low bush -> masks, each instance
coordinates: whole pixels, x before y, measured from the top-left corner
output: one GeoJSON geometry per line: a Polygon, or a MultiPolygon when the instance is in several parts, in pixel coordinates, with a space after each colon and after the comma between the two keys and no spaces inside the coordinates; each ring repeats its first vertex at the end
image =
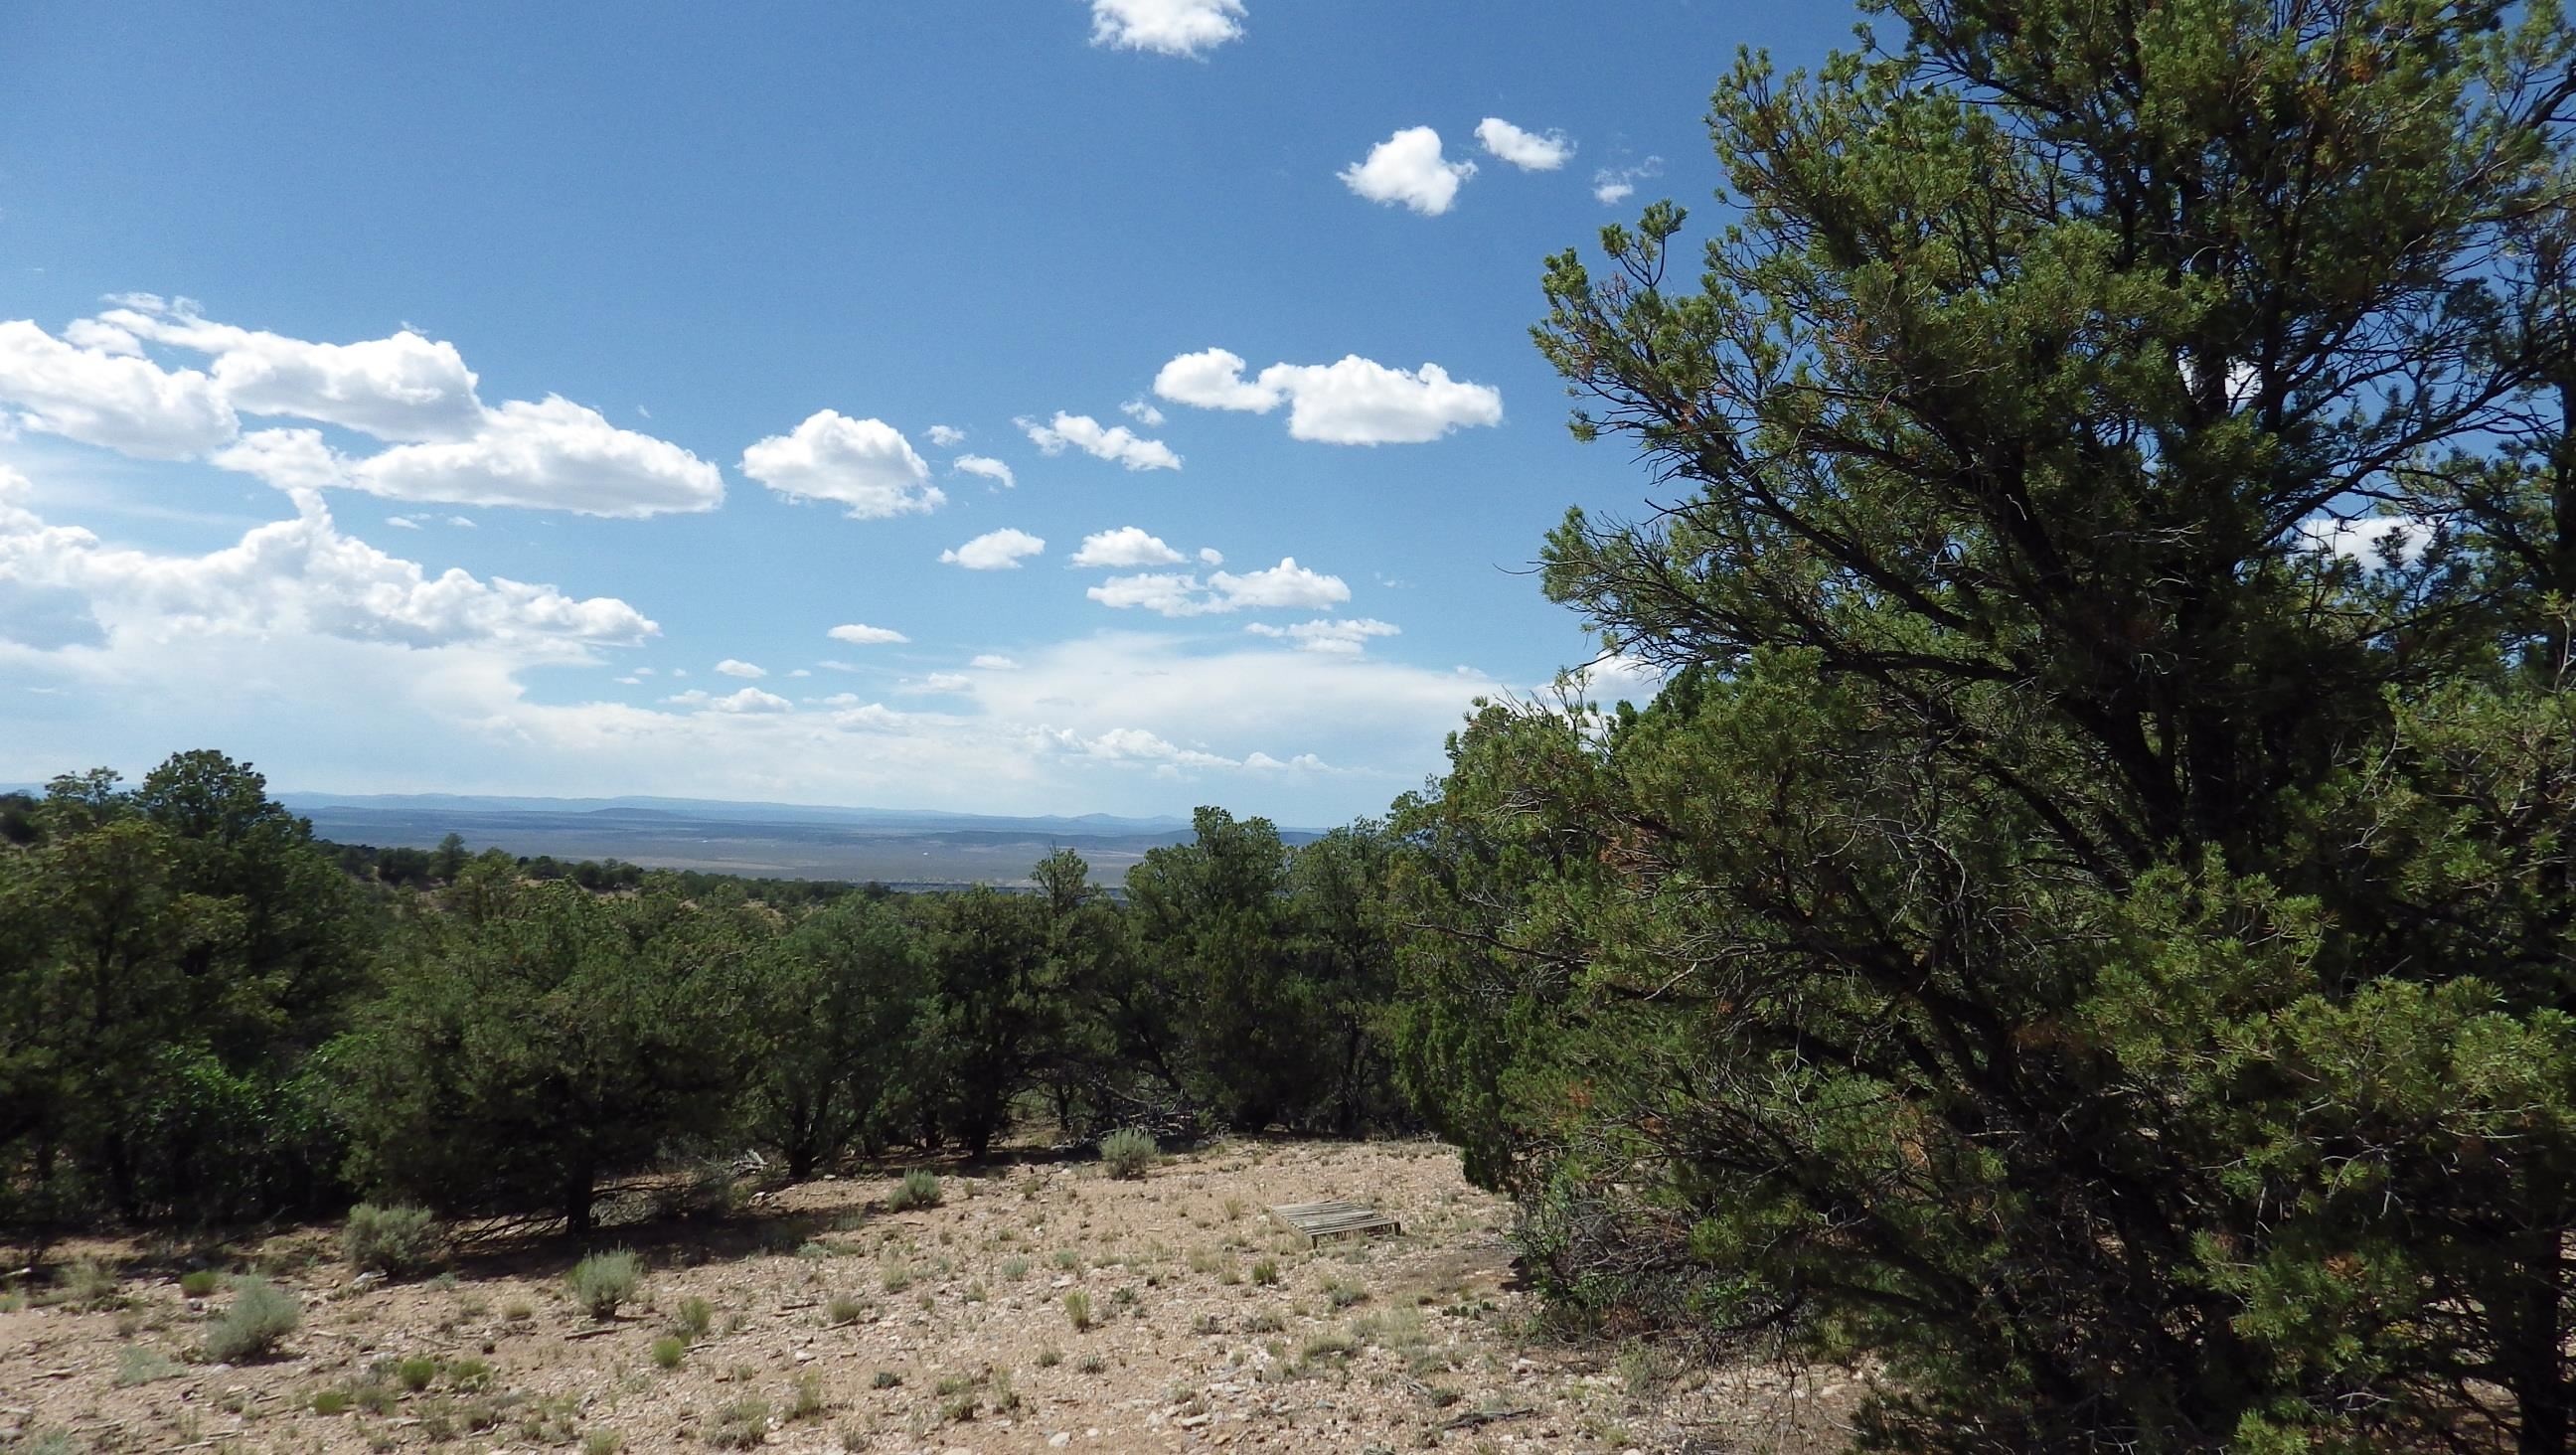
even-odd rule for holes
{"type": "Polygon", "coordinates": [[[925,1169],[915,1168],[906,1173],[898,1186],[888,1195],[887,1206],[892,1212],[939,1206],[943,1200],[943,1190],[939,1177],[925,1169]]]}
{"type": "Polygon", "coordinates": [[[205,1355],[211,1363],[235,1363],[269,1354],[301,1325],[301,1309],[296,1299],[264,1278],[249,1275],[235,1281],[232,1304],[210,1329],[205,1340],[205,1355]]]}
{"type": "Polygon", "coordinates": [[[719,1410],[714,1424],[703,1437],[707,1444],[717,1449],[752,1449],[762,1444],[767,1437],[771,1408],[766,1400],[750,1397],[732,1402],[719,1410]]]}
{"type": "Polygon", "coordinates": [[[641,1287],[643,1271],[641,1259],[631,1251],[618,1250],[592,1255],[581,1260],[568,1275],[568,1285],[576,1304],[595,1318],[605,1320],[615,1316],[622,1305],[634,1299],[641,1287]]]}
{"type": "Polygon", "coordinates": [[[714,1306],[703,1297],[692,1295],[682,1299],[673,1317],[672,1324],[675,1333],[691,1342],[703,1339],[711,1329],[714,1306]]]}
{"type": "Polygon", "coordinates": [[[687,1345],[686,1341],[674,1335],[665,1335],[654,1340],[650,1348],[651,1357],[658,1367],[667,1370],[677,1368],[685,1356],[687,1345]]]}
{"type": "Polygon", "coordinates": [[[1099,1142],[1099,1156],[1112,1177],[1122,1179],[1141,1179],[1160,1159],[1159,1147],[1152,1136],[1140,1130],[1129,1128],[1111,1132],[1099,1142]]]}
{"type": "Polygon", "coordinates": [[[434,1263],[439,1248],[435,1217],[425,1208],[405,1205],[383,1206],[361,1203],[351,1209],[342,1232],[342,1253],[351,1267],[362,1272],[379,1272],[394,1278],[418,1273],[434,1263]]]}
{"type": "Polygon", "coordinates": [[[1091,1302],[1086,1292],[1077,1289],[1068,1292],[1064,1297],[1063,1304],[1070,1322],[1077,1331],[1088,1330],[1094,1321],[1091,1302]]]}

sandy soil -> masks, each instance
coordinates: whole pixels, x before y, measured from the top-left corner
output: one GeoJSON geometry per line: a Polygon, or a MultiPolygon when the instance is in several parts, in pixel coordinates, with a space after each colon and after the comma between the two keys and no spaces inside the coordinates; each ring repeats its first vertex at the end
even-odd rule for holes
{"type": "Polygon", "coordinates": [[[1510,1288],[1509,1207],[1463,1183],[1453,1153],[1430,1143],[1235,1143],[1164,1161],[1141,1181],[1110,1180],[1096,1162],[1005,1161],[944,1175],[941,1206],[888,1212],[894,1178],[825,1179],[771,1192],[725,1224],[617,1227],[593,1242],[634,1248],[651,1268],[638,1301],[605,1323],[574,1306],[563,1277],[581,1250],[557,1241],[459,1255],[439,1278],[394,1284],[354,1278],[336,1259],[336,1230],[309,1228],[222,1250],[94,1245],[120,1281],[80,1307],[42,1290],[0,1303],[0,1451],[696,1450],[731,1447],[808,1451],[1829,1451],[1856,1391],[1849,1378],[1754,1369],[1682,1376],[1635,1351],[1561,1344],[1529,1334],[1529,1297],[1510,1288]],[[187,1298],[176,1275],[211,1254],[215,1267],[266,1272],[304,1303],[303,1324],[271,1358],[235,1366],[199,1363],[205,1330],[230,1295],[187,1298]],[[1366,1201],[1402,1219],[1402,1234],[1309,1247],[1267,1218],[1268,1205],[1332,1198],[1366,1201]],[[706,1333],[677,1348],[690,1299],[708,1303],[706,1333]],[[1067,1307],[1088,1301],[1087,1328],[1067,1307]]]}

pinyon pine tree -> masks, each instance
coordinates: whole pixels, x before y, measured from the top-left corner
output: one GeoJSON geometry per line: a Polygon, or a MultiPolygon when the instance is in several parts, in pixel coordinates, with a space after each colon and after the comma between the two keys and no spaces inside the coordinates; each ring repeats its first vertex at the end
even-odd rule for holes
{"type": "Polygon", "coordinates": [[[1666,204],[1603,234],[1606,265],[1551,259],[1540,345],[1583,401],[1576,432],[1628,440],[1667,491],[1640,523],[1571,515],[1545,548],[1546,588],[1666,685],[1642,711],[1491,705],[1454,742],[1451,774],[1405,810],[1403,1072],[1478,1177],[1523,1201],[1533,1262],[1564,1313],[1618,1331],[1876,1355],[1885,1371],[1862,1425],[1870,1447],[1937,1451],[2570,1449],[2568,1230],[2576,1218],[2575,730],[2567,691],[2576,567],[2576,446],[2568,439],[2571,36],[2555,5],[2384,0],[1889,0],[1886,40],[1801,78],[1740,61],[1709,118],[1730,194],[1695,287],[1675,279],[1687,220],[1666,204]]]}

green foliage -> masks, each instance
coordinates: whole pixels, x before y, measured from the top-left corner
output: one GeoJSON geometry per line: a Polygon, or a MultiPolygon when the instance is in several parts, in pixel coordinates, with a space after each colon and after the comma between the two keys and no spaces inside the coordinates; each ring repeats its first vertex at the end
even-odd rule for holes
{"type": "Polygon", "coordinates": [[[1398,812],[1402,990],[1393,1000],[1402,1078],[1480,1180],[1519,1199],[1527,1264],[1561,1321],[1699,1347],[1779,1337],[1889,1371],[1859,1422],[1868,1449],[2423,1449],[2495,1417],[2524,1451],[2570,1448],[2568,1225],[2576,1222],[2576,1046],[2568,1017],[2576,742],[2566,694],[2576,570],[2576,450],[2564,437],[2571,166],[2559,104],[2575,42],[2555,6],[1899,3],[1894,42],[1791,79],[1744,59],[1712,102],[1731,224],[1696,249],[1669,203],[1548,264],[1541,347],[1586,403],[1577,433],[1625,435],[1673,491],[1641,525],[1571,514],[1546,543],[1544,583],[1616,652],[1667,674],[1651,706],[1490,703],[1453,742],[1448,776],[1398,812]],[[2403,548],[2356,562],[2317,545],[2315,520],[2375,503],[2410,522],[2403,548]]]}
{"type": "Polygon", "coordinates": [[[567,1274],[567,1287],[576,1305],[596,1319],[613,1319],[622,1305],[634,1299],[641,1289],[644,1271],[641,1257],[628,1250],[615,1250],[586,1256],[567,1274]]]}
{"type": "Polygon", "coordinates": [[[1093,1322],[1093,1310],[1089,1295],[1082,1289],[1073,1289],[1064,1294],[1063,1306],[1070,1322],[1077,1331],[1089,1330],[1093,1322]]]}
{"type": "Polygon", "coordinates": [[[945,1197],[941,1182],[937,1175],[922,1167],[908,1170],[887,1196],[886,1203],[889,1210],[897,1212],[938,1207],[945,1197]]]}
{"type": "Polygon", "coordinates": [[[684,1360],[688,1347],[688,1341],[676,1335],[666,1335],[655,1338],[650,1345],[650,1355],[656,1365],[665,1370],[676,1369],[684,1360]]]}
{"type": "Polygon", "coordinates": [[[182,1366],[158,1351],[139,1345],[128,1345],[120,1348],[113,1382],[117,1388],[127,1388],[156,1382],[184,1373],[182,1366]]]}
{"type": "Polygon", "coordinates": [[[685,1340],[695,1342],[706,1337],[713,1324],[714,1305],[702,1296],[690,1295],[683,1298],[673,1313],[672,1322],[673,1331],[685,1340]]]}
{"type": "Polygon", "coordinates": [[[414,1275],[434,1264],[440,1243],[434,1217],[427,1209],[414,1206],[381,1206],[362,1202],[351,1208],[342,1231],[342,1252],[351,1268],[399,1277],[414,1275]]]}
{"type": "Polygon", "coordinates": [[[1114,1131],[1100,1141],[1098,1149],[1103,1164],[1113,1177],[1124,1179],[1140,1179],[1160,1160],[1160,1151],[1155,1139],[1148,1133],[1131,1127],[1114,1131]]]}
{"type": "Polygon", "coordinates": [[[716,1449],[753,1449],[765,1442],[772,1409],[767,1401],[756,1397],[743,1397],[727,1403],[718,1410],[713,1423],[704,1434],[705,1442],[716,1449]]]}
{"type": "Polygon", "coordinates": [[[174,756],[129,794],[108,770],[56,779],[0,854],[0,1109],[0,1221],[63,1224],[109,1209],[123,1216],[241,1217],[315,1205],[333,1192],[336,1151],[300,1080],[312,1050],[344,1008],[361,954],[361,922],[351,889],[312,844],[306,826],[268,800],[260,776],[213,753],[174,756]],[[18,1181],[21,1168],[49,1169],[51,1176],[18,1181]]]}
{"type": "Polygon", "coordinates": [[[849,896],[813,913],[788,931],[758,980],[751,1000],[763,1050],[756,1061],[752,1091],[752,1126],[785,1160],[788,1177],[800,1181],[853,1147],[875,1152],[892,1129],[891,1091],[902,1082],[916,1017],[928,984],[920,939],[889,905],[866,897],[849,896]]]}
{"type": "Polygon", "coordinates": [[[186,1297],[194,1299],[209,1297],[221,1287],[223,1277],[214,1270],[200,1269],[187,1271],[180,1276],[179,1284],[182,1294],[186,1297]]]}
{"type": "Polygon", "coordinates": [[[234,1280],[232,1302],[205,1335],[204,1352],[209,1363],[236,1363],[268,1356],[301,1325],[301,1307],[294,1297],[263,1278],[253,1275],[234,1280]]]}
{"type": "Polygon", "coordinates": [[[1052,973],[1045,906],[1033,899],[980,888],[944,899],[929,912],[924,941],[930,987],[918,1017],[901,1093],[917,1126],[962,1141],[970,1153],[981,1156],[1008,1127],[1012,1100],[1026,1088],[1059,1039],[1065,1005],[1052,973]]]}
{"type": "Polygon", "coordinates": [[[773,935],[767,921],[747,910],[693,907],[662,886],[625,899],[601,899],[568,885],[527,885],[490,857],[469,867],[451,891],[449,912],[411,920],[379,997],[333,1048],[337,1111],[350,1130],[356,1180],[446,1207],[551,1208],[578,1234],[590,1227],[593,1189],[606,1170],[645,1164],[660,1146],[717,1133],[730,1119],[747,1055],[745,996],[773,935]]]}

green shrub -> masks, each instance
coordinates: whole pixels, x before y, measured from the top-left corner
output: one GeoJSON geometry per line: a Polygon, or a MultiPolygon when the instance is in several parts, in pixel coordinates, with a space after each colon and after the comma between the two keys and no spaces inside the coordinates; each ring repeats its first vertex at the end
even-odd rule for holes
{"type": "Polygon", "coordinates": [[[425,1389],[434,1381],[437,1371],[436,1361],[426,1356],[415,1355],[402,1358],[394,1367],[394,1377],[407,1391],[418,1392],[425,1389]]]}
{"type": "Polygon", "coordinates": [[[866,1307],[863,1301],[853,1294],[834,1294],[828,1302],[826,1310],[828,1323],[835,1325],[845,1325],[855,1321],[864,1313],[866,1307]]]}
{"type": "Polygon", "coordinates": [[[901,1386],[903,1381],[899,1373],[891,1370],[880,1369],[874,1372],[871,1382],[872,1388],[881,1390],[895,1388],[901,1386]]]}
{"type": "Polygon", "coordinates": [[[612,1430],[604,1429],[595,1429],[584,1435],[581,1444],[582,1455],[618,1455],[623,1448],[622,1437],[612,1430]]]}
{"type": "Polygon", "coordinates": [[[667,1370],[676,1368],[683,1360],[687,1347],[686,1341],[676,1336],[667,1335],[654,1339],[650,1348],[651,1358],[661,1368],[667,1370]]]}
{"type": "Polygon", "coordinates": [[[892,1212],[939,1206],[944,1199],[940,1177],[925,1169],[915,1168],[906,1173],[898,1186],[888,1195],[887,1206],[892,1212]]]}
{"type": "Polygon", "coordinates": [[[714,1424],[705,1434],[706,1443],[718,1449],[752,1449],[762,1444],[766,1438],[771,1409],[767,1401],[750,1396],[730,1403],[719,1410],[714,1424]]]}
{"type": "Polygon", "coordinates": [[[222,1281],[221,1275],[213,1270],[192,1270],[182,1275],[178,1281],[183,1296],[190,1298],[208,1298],[220,1288],[222,1281]]]}
{"type": "Polygon", "coordinates": [[[1074,1328],[1078,1331],[1090,1329],[1093,1321],[1092,1303],[1085,1291],[1077,1289],[1066,1293],[1062,1304],[1074,1328]]]}
{"type": "Polygon", "coordinates": [[[1250,1271],[1251,1280],[1255,1285],[1268,1286],[1277,1284],[1280,1277],[1280,1269],[1275,1259],[1265,1257],[1255,1262],[1250,1271]]]}
{"type": "Polygon", "coordinates": [[[635,1297],[641,1286],[643,1266],[639,1257],[630,1251],[618,1250],[592,1255],[581,1260],[568,1275],[568,1285],[576,1303],[593,1317],[602,1320],[613,1318],[621,1306],[635,1297]]]}
{"type": "Polygon", "coordinates": [[[434,1262],[439,1248],[435,1221],[428,1209],[406,1205],[382,1206],[362,1202],[351,1209],[344,1225],[341,1242],[344,1256],[352,1268],[402,1278],[419,1272],[434,1262]]]}
{"type": "Polygon", "coordinates": [[[1140,1130],[1129,1128],[1111,1132],[1099,1142],[1099,1156],[1112,1177],[1122,1179],[1141,1179],[1160,1159],[1159,1147],[1152,1136],[1140,1130]]]}
{"type": "Polygon", "coordinates": [[[119,1388],[139,1386],[174,1376],[182,1372],[181,1366],[158,1351],[139,1345],[127,1345],[119,1351],[114,1383],[119,1388]]]}
{"type": "Polygon", "coordinates": [[[455,1360],[447,1369],[449,1385],[459,1391],[479,1392],[490,1388],[494,1380],[494,1371],[488,1361],[473,1356],[455,1360]]]}
{"type": "Polygon", "coordinates": [[[255,1274],[235,1281],[232,1304],[206,1335],[205,1356],[213,1363],[232,1363],[267,1355],[301,1325],[301,1307],[291,1295],[255,1274]]]}
{"type": "Polygon", "coordinates": [[[352,1397],[348,1391],[338,1388],[330,1388],[314,1392],[311,1401],[311,1408],[315,1414],[328,1417],[344,1414],[353,1405],[352,1397]]]}
{"type": "Polygon", "coordinates": [[[74,1308],[92,1311],[105,1311],[120,1307],[122,1299],[118,1280],[114,1272],[94,1258],[81,1258],[68,1265],[63,1271],[57,1295],[59,1302],[74,1308]]]}
{"type": "Polygon", "coordinates": [[[792,1383],[792,1398],[785,1418],[792,1421],[814,1418],[824,1413],[827,1407],[823,1392],[822,1377],[819,1371],[808,1369],[797,1374],[792,1383]]]}
{"type": "Polygon", "coordinates": [[[704,1338],[712,1327],[713,1305],[705,1298],[692,1295],[681,1300],[673,1317],[673,1331],[688,1341],[695,1342],[704,1338]]]}

